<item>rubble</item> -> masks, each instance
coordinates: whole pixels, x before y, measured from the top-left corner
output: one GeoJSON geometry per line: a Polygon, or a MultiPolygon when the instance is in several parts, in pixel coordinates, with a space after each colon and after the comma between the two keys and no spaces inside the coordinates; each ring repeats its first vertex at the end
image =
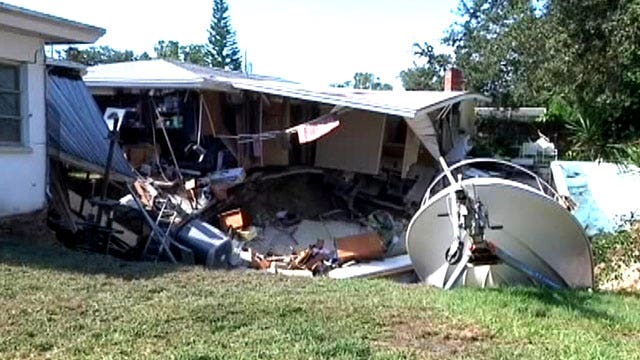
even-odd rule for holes
{"type": "MultiPolygon", "coordinates": [[[[132,260],[184,262],[211,267],[248,267],[273,273],[306,276],[322,276],[343,265],[372,261],[383,262],[386,257],[405,253],[401,240],[416,201],[409,203],[404,197],[412,185],[422,189],[431,172],[406,169],[413,177],[407,180],[401,179],[386,170],[374,175],[345,170],[316,168],[308,159],[314,154],[301,147],[286,153],[288,158],[299,157],[299,162],[284,161],[271,168],[265,161],[266,155],[278,155],[277,148],[265,144],[276,138],[289,148],[289,133],[274,129],[253,134],[257,129],[234,129],[239,135],[225,135],[225,121],[217,109],[210,109],[206,95],[177,91],[142,92],[134,97],[123,96],[121,103],[137,103],[136,107],[114,108],[110,105],[104,118],[111,130],[110,143],[120,157],[124,156],[132,168],[133,179],[123,185],[109,180],[110,159],[101,175],[85,170],[76,178],[69,166],[61,163],[55,166],[56,190],[52,200],[56,209],[54,229],[72,239],[69,244],[132,260]],[[188,104],[200,105],[201,114],[183,113],[188,104]]],[[[295,107],[304,117],[315,118],[320,122],[303,122],[304,128],[297,128],[298,145],[316,140],[341,125],[337,118],[350,109],[333,109],[327,123],[310,110],[313,104],[295,107]],[[332,127],[324,130],[319,125],[332,127]]],[[[272,101],[269,106],[249,96],[238,99],[269,111],[294,112],[288,102],[272,101]]],[[[392,126],[399,135],[408,130],[397,122],[392,126]]]]}

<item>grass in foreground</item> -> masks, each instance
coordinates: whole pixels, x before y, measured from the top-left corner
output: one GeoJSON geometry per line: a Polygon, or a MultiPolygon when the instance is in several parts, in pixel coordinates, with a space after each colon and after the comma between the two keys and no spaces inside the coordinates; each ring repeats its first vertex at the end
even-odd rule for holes
{"type": "Polygon", "coordinates": [[[537,359],[638,358],[640,354],[640,299],[634,296],[580,292],[552,292],[536,289],[475,290],[467,289],[445,292],[414,285],[402,285],[380,280],[341,281],[296,279],[240,272],[210,271],[195,267],[173,267],[165,264],[127,263],[97,255],[78,253],[54,246],[33,246],[0,240],[0,358],[66,358],[257,359],[336,358],[340,359],[395,358],[508,358],[537,359]]]}

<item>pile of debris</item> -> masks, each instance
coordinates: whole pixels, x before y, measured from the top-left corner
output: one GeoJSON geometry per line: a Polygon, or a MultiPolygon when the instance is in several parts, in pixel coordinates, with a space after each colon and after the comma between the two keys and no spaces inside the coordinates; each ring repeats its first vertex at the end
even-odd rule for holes
{"type": "Polygon", "coordinates": [[[65,244],[75,246],[85,245],[89,249],[130,260],[163,261],[197,264],[212,268],[251,268],[280,274],[305,276],[354,277],[378,276],[412,271],[403,240],[407,219],[383,210],[375,210],[365,217],[361,215],[366,207],[357,207],[353,200],[345,199],[341,190],[332,183],[324,170],[312,168],[296,168],[278,172],[261,171],[247,175],[242,167],[214,171],[204,175],[194,170],[182,169],[156,161],[140,164],[136,171],[137,179],[120,192],[111,187],[96,199],[98,180],[66,175],[67,179],[59,184],[54,209],[61,214],[67,206],[70,220],[64,221],[61,216],[49,218],[65,244]],[[64,223],[76,226],[75,232],[59,231],[64,223]],[[365,261],[370,268],[360,268],[365,261]],[[65,188],[67,199],[62,195],[65,188]]]}
{"type": "Polygon", "coordinates": [[[407,224],[396,220],[388,212],[378,211],[371,213],[367,219],[345,221],[344,216],[347,212],[341,209],[320,215],[318,220],[303,220],[288,212],[278,213],[278,220],[259,230],[259,234],[253,240],[241,245],[240,257],[246,266],[271,273],[298,276],[327,276],[335,278],[384,276],[411,271],[412,268],[401,240],[407,224]]]}

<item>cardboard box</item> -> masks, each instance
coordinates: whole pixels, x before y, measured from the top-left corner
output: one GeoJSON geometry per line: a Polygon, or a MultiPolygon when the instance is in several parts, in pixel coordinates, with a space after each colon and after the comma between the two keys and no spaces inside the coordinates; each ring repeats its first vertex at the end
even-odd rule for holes
{"type": "Polygon", "coordinates": [[[251,225],[247,214],[240,209],[235,209],[223,213],[219,215],[220,225],[221,229],[227,230],[231,228],[235,230],[239,230],[251,225]]]}
{"type": "Polygon", "coordinates": [[[384,257],[385,251],[382,239],[376,232],[356,235],[335,239],[335,245],[338,259],[341,264],[354,260],[376,260],[384,257]]]}

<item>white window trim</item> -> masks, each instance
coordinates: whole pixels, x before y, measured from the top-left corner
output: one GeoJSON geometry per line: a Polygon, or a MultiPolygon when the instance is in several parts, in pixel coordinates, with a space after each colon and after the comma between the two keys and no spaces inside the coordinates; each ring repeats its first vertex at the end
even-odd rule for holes
{"type": "Polygon", "coordinates": [[[29,99],[28,92],[28,67],[26,63],[1,59],[0,60],[0,65],[11,66],[18,67],[18,75],[19,79],[18,87],[20,103],[20,112],[19,116],[20,126],[20,140],[17,142],[12,142],[0,141],[0,150],[4,153],[8,152],[12,153],[29,152],[28,141],[29,126],[28,121],[29,108],[28,103],[29,99]]]}

